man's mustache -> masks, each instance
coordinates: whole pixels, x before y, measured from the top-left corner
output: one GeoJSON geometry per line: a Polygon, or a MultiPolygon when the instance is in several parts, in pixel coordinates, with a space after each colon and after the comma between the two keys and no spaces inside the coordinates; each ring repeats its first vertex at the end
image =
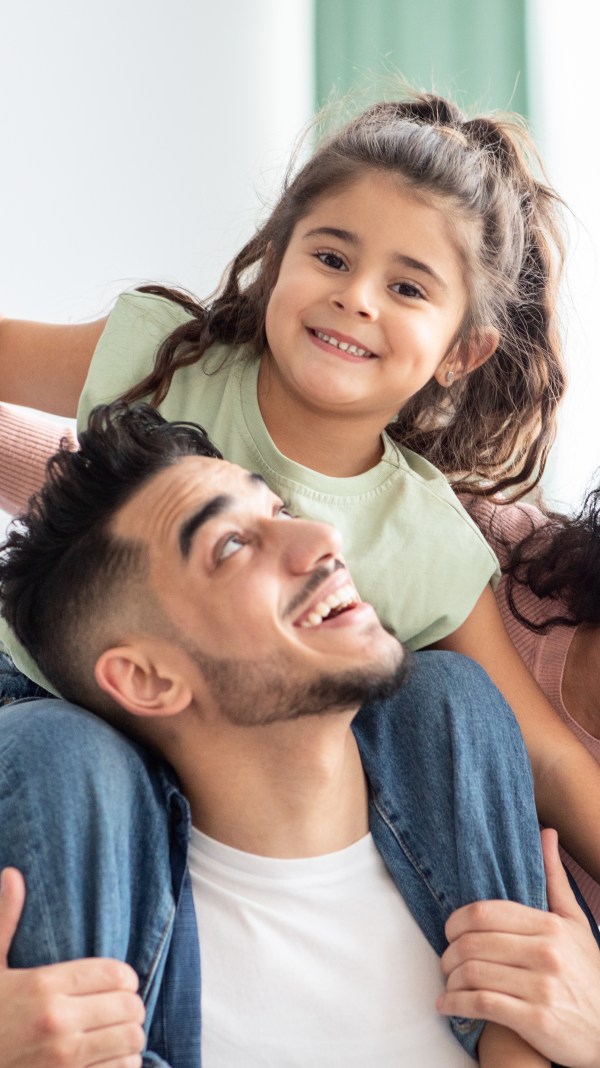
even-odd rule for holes
{"type": "Polygon", "coordinates": [[[331,575],[338,569],[344,569],[344,564],[335,558],[330,566],[319,566],[309,577],[302,590],[295,595],[288,605],[284,613],[285,618],[292,615],[307,601],[315,590],[331,575]]]}

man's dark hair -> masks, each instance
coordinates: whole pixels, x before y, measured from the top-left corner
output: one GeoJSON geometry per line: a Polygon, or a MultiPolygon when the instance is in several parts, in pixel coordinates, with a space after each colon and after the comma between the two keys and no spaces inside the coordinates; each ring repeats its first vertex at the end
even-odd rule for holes
{"type": "Polygon", "coordinates": [[[119,618],[132,601],[126,594],[135,584],[136,602],[142,607],[148,562],[143,544],[117,536],[109,529],[117,511],[153,476],[187,456],[222,458],[200,425],[182,422],[169,423],[149,404],[127,405],[121,401],[97,407],[91,412],[87,430],[81,434],[79,451],[70,451],[65,442],[48,463],[45,485],[31,498],[27,510],[11,524],[0,561],[0,609],[17,636],[51,683],[63,696],[107,714],[116,707],[95,683],[94,672],[99,636],[105,648],[119,641],[119,618]]]}

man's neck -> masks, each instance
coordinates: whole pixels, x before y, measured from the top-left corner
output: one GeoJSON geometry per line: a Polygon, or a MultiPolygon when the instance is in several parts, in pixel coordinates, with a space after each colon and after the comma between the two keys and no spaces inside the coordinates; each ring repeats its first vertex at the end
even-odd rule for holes
{"type": "Polygon", "coordinates": [[[191,807],[193,825],[216,840],[243,851],[271,857],[290,858],[318,856],[344,849],[364,836],[368,830],[368,799],[366,782],[356,742],[350,728],[352,715],[339,714],[325,717],[307,717],[290,722],[250,728],[226,727],[207,733],[205,729],[183,733],[178,745],[167,757],[173,763],[191,807]]]}

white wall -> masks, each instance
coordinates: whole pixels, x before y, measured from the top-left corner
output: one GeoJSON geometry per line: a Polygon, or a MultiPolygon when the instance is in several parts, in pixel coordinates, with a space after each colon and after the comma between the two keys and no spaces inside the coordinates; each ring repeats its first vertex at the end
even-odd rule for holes
{"type": "Polygon", "coordinates": [[[312,0],[107,0],[0,0],[0,100],[2,163],[0,170],[1,253],[0,260],[0,309],[7,315],[61,321],[102,314],[109,300],[132,280],[174,280],[205,296],[214,288],[226,263],[250,233],[264,197],[275,187],[296,135],[310,116],[312,104],[312,0]]]}
{"type": "MultiPolygon", "coordinates": [[[[312,0],[41,0],[0,0],[0,132],[2,152],[0,175],[0,314],[60,323],[103,315],[114,296],[128,285],[147,280],[174,281],[205,297],[214,289],[225,266],[252,231],[255,221],[276,189],[297,136],[311,115],[313,100],[313,45],[312,0]]],[[[0,535],[6,518],[0,510],[0,535]]]]}
{"type": "Polygon", "coordinates": [[[532,83],[535,132],[552,181],[571,209],[570,223],[571,247],[568,272],[569,286],[565,295],[564,318],[570,376],[569,389],[562,416],[558,444],[554,452],[546,490],[557,503],[576,504],[596,469],[600,468],[600,288],[599,265],[600,235],[600,197],[599,193],[600,143],[597,97],[598,71],[598,42],[600,38],[600,9],[595,0],[572,0],[566,5],[560,0],[529,0],[530,12],[529,40],[533,69],[532,83]]]}
{"type": "MultiPolygon", "coordinates": [[[[176,281],[204,296],[214,288],[225,265],[245,238],[280,177],[295,137],[310,115],[312,104],[312,1],[303,0],[173,0],[168,4],[154,0],[0,0],[0,123],[2,151],[0,174],[0,312],[15,316],[64,321],[102,315],[113,296],[131,282],[155,279],[176,281]]],[[[558,501],[575,503],[600,459],[600,355],[598,343],[600,204],[598,193],[598,121],[590,101],[595,99],[600,14],[593,0],[529,0],[535,130],[552,179],[576,215],[569,284],[575,307],[565,308],[571,384],[546,490],[558,501]]]]}

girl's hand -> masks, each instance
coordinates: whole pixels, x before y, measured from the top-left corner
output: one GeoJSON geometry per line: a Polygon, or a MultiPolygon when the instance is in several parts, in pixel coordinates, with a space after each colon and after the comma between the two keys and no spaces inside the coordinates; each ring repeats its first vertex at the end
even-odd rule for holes
{"type": "Polygon", "coordinates": [[[144,1006],[137,993],[137,976],[129,966],[117,960],[99,959],[81,960],[32,969],[10,969],[7,964],[8,952],[20,918],[25,898],[24,880],[16,869],[4,869],[1,880],[0,905],[0,1068],[87,1068],[93,1064],[103,1068],[137,1068],[142,1064],[144,1006]]]}
{"type": "Polygon", "coordinates": [[[466,906],[456,911],[447,921],[446,932],[450,945],[442,957],[442,969],[447,981],[445,994],[438,999],[437,1009],[444,1014],[487,1019],[511,1029],[551,1060],[577,1068],[600,1068],[600,952],[588,923],[571,890],[558,853],[556,831],[544,830],[542,838],[550,914],[509,901],[485,901],[466,906]]]}

